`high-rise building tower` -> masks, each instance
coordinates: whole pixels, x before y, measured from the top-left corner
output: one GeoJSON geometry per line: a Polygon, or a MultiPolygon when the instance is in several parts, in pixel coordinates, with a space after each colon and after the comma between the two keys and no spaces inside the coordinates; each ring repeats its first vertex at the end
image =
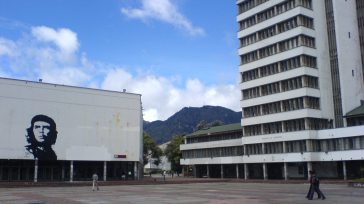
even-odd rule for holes
{"type": "Polygon", "coordinates": [[[308,171],[314,169],[321,178],[357,178],[364,175],[364,84],[363,76],[364,48],[364,0],[237,0],[238,13],[237,20],[239,26],[238,37],[239,42],[241,103],[242,113],[241,127],[224,126],[198,131],[185,137],[185,144],[181,145],[182,155],[181,164],[196,177],[231,177],[250,179],[301,179],[308,178],[308,171]]]}
{"type": "MultiPolygon", "coordinates": [[[[344,127],[360,125],[364,124],[363,116],[364,110],[363,102],[364,98],[363,62],[364,42],[364,2],[359,0],[237,0],[238,14],[237,20],[239,25],[238,37],[240,44],[239,51],[241,84],[241,105],[243,113],[242,121],[243,133],[243,142],[245,146],[245,154],[271,154],[273,159],[275,153],[304,152],[328,152],[333,144],[333,150],[343,149],[348,141],[343,138],[355,135],[350,129],[344,127]],[[341,127],[345,133],[336,134],[335,139],[331,141],[319,137],[319,130],[330,129],[337,132],[341,127]]],[[[292,159],[292,161],[325,161],[318,153],[316,157],[307,154],[301,158],[292,159]]],[[[354,145],[360,146],[360,142],[364,141],[358,139],[354,145]]],[[[277,162],[271,158],[265,162],[277,162]]],[[[267,166],[263,165],[264,172],[267,166]]],[[[312,168],[310,163],[307,168],[312,168]]],[[[263,159],[258,161],[264,163],[263,159]]]]}

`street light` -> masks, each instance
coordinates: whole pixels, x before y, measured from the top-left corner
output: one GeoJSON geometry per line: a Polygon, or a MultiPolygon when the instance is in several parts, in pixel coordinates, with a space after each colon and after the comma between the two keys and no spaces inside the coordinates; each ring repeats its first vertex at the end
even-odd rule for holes
{"type": "Polygon", "coordinates": [[[152,166],[151,164],[152,160],[152,151],[150,150],[148,150],[148,156],[150,167],[149,173],[151,178],[152,173],[151,169],[152,171],[152,169],[151,165],[152,166]]]}

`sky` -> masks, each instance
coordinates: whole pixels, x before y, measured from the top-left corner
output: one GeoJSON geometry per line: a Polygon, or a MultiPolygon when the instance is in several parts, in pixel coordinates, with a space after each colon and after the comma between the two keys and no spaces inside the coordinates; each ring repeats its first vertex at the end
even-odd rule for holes
{"type": "Polygon", "coordinates": [[[145,121],[165,120],[184,107],[200,107],[206,105],[219,105],[239,112],[240,101],[238,69],[236,7],[236,0],[78,0],[0,0],[0,77],[37,81],[42,78],[43,82],[118,91],[125,91],[142,95],[143,115],[145,121]]]}

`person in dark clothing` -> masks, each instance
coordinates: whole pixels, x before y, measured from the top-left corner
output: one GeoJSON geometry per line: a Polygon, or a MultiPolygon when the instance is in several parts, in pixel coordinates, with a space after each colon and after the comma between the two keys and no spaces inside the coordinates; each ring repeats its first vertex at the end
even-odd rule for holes
{"type": "Polygon", "coordinates": [[[316,176],[315,171],[311,170],[313,171],[309,171],[310,175],[310,188],[308,193],[306,197],[307,197],[308,200],[312,200],[315,192],[318,194],[318,199],[322,199],[322,200],[326,199],[326,198],[319,188],[319,178],[316,176]]]}
{"type": "Polygon", "coordinates": [[[26,140],[30,144],[25,146],[26,151],[34,155],[34,159],[45,160],[57,160],[57,156],[55,152],[52,148],[56,141],[57,135],[56,124],[53,119],[45,115],[37,115],[32,118],[31,122],[31,126],[27,130],[26,140]]]}

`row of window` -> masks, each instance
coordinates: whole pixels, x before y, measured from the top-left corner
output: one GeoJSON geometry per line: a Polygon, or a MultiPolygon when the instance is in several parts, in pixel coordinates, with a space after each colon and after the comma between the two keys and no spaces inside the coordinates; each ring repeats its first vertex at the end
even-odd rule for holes
{"type": "Polygon", "coordinates": [[[227,147],[213,148],[203,149],[187,150],[183,150],[182,153],[182,158],[206,158],[219,157],[236,156],[240,156],[244,154],[244,147],[242,146],[233,146],[231,147],[227,147]]]}
{"type": "Polygon", "coordinates": [[[273,83],[267,84],[260,86],[242,90],[242,95],[243,99],[241,100],[246,100],[250,99],[269,95],[288,91],[298,89],[305,87],[317,89],[319,89],[318,80],[318,78],[313,76],[303,75],[305,76],[301,76],[273,83]]]}
{"type": "Polygon", "coordinates": [[[206,142],[215,141],[228,140],[233,139],[237,139],[242,137],[242,129],[241,131],[228,133],[221,134],[207,135],[202,136],[190,137],[186,138],[186,142],[187,144],[196,143],[206,142]]]}
{"type": "Polygon", "coordinates": [[[289,141],[279,142],[265,143],[249,144],[242,146],[225,147],[204,149],[186,150],[182,150],[182,158],[205,158],[235,156],[265,154],[273,154],[307,152],[323,152],[336,151],[355,150],[364,149],[364,136],[355,136],[357,137],[339,138],[332,139],[312,140],[303,140],[289,141]],[[312,144],[311,148],[306,146],[312,144]]]}
{"type": "Polygon", "coordinates": [[[304,140],[297,140],[295,141],[278,142],[268,143],[252,144],[246,145],[246,154],[252,155],[261,154],[269,154],[284,153],[305,152],[307,151],[306,145],[306,141],[304,140]],[[284,147],[285,145],[285,149],[284,151],[284,147]]]}
{"type": "Polygon", "coordinates": [[[286,51],[300,46],[304,46],[308,47],[315,48],[315,38],[304,35],[300,35],[268,46],[242,55],[240,56],[241,64],[241,65],[249,63],[266,57],[286,51]]]}
{"type": "Polygon", "coordinates": [[[363,135],[358,137],[340,138],[312,141],[312,151],[317,152],[342,151],[347,150],[352,150],[363,149],[364,147],[364,139],[363,135]]]}
{"type": "Polygon", "coordinates": [[[238,4],[238,14],[240,14],[246,12],[246,11],[251,9],[259,5],[268,1],[270,0],[246,0],[238,4]]]}
{"type": "Polygon", "coordinates": [[[244,126],[243,129],[243,135],[246,136],[253,136],[267,134],[273,134],[285,132],[290,132],[308,130],[318,130],[332,128],[332,120],[313,118],[300,118],[302,119],[298,119],[268,123],[253,125],[244,126]]]}
{"type": "Polygon", "coordinates": [[[256,24],[262,22],[271,18],[294,8],[300,6],[307,8],[312,9],[312,1],[310,0],[288,0],[286,1],[269,8],[252,16],[241,21],[239,21],[239,26],[240,30],[243,30],[256,24]]]}
{"type": "Polygon", "coordinates": [[[303,15],[299,15],[282,22],[270,27],[264,29],[250,35],[240,38],[240,46],[243,47],[265,39],[270,37],[284,32],[297,27],[302,26],[313,29],[314,27],[313,23],[313,19],[303,15]]]}
{"type": "Polygon", "coordinates": [[[271,64],[256,68],[252,70],[246,71],[241,73],[241,81],[244,82],[257,79],[259,78],[268,76],[300,67],[304,66],[307,67],[316,68],[317,66],[316,58],[311,56],[305,55],[302,55],[284,60],[271,64]]]}
{"type": "Polygon", "coordinates": [[[243,108],[243,112],[244,118],[254,117],[259,116],[278,113],[283,112],[292,111],[296,110],[309,108],[310,109],[315,109],[319,110],[320,108],[320,103],[319,99],[320,98],[304,96],[306,97],[301,97],[270,103],[255,106],[247,107],[243,108]]]}

